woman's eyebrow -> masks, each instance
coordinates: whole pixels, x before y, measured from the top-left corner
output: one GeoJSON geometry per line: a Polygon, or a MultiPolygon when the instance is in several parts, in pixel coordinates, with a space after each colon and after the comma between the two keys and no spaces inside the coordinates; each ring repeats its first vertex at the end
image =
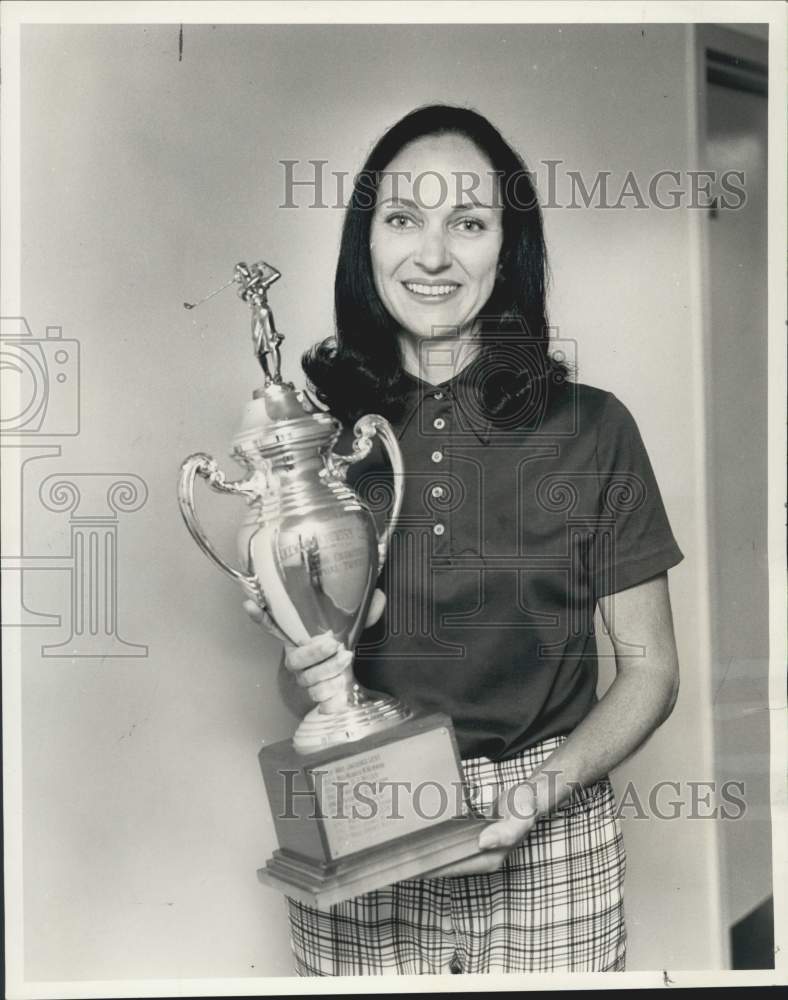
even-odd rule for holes
{"type": "Polygon", "coordinates": [[[473,201],[475,202],[468,202],[459,204],[454,207],[453,211],[471,211],[477,209],[494,209],[499,206],[473,201]]]}
{"type": "MultiPolygon", "coordinates": [[[[410,199],[402,197],[391,197],[383,199],[379,202],[380,206],[398,206],[419,209],[425,207],[410,199]]],[[[492,210],[499,206],[474,201],[459,203],[452,208],[452,211],[466,211],[478,209],[487,209],[492,210]]]]}
{"type": "Polygon", "coordinates": [[[406,198],[398,197],[391,197],[386,199],[382,199],[379,203],[381,206],[386,205],[394,205],[419,209],[420,207],[416,202],[406,198]]]}

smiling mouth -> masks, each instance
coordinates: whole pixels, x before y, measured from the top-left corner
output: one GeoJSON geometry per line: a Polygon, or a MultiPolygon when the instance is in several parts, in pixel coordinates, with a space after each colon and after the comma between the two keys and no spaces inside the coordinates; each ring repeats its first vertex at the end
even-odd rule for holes
{"type": "Polygon", "coordinates": [[[406,281],[401,284],[415,297],[421,300],[441,301],[448,298],[459,289],[460,285],[455,283],[426,284],[419,282],[406,281]]]}

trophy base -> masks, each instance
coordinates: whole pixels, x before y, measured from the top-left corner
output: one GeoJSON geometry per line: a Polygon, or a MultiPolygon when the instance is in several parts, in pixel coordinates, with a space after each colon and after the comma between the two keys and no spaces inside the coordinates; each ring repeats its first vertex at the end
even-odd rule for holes
{"type": "Polygon", "coordinates": [[[441,713],[416,715],[399,724],[360,739],[307,754],[299,753],[289,740],[262,748],[259,758],[280,848],[258,873],[260,880],[294,898],[321,908],[404,879],[414,878],[447,864],[478,854],[478,835],[491,820],[475,814],[469,804],[451,717],[441,713]]]}
{"type": "Polygon", "coordinates": [[[403,838],[403,843],[390,843],[380,849],[373,849],[347,861],[327,865],[281,850],[276,850],[265,866],[256,872],[260,881],[292,898],[322,910],[328,909],[335,904],[405,879],[415,878],[440,867],[479,854],[478,837],[490,820],[470,816],[450,820],[421,832],[415,836],[403,838]]]}
{"type": "Polygon", "coordinates": [[[323,714],[318,705],[304,717],[293,735],[293,746],[298,753],[306,754],[357,741],[403,723],[412,717],[412,712],[396,699],[386,695],[357,690],[357,701],[339,714],[323,714]]]}

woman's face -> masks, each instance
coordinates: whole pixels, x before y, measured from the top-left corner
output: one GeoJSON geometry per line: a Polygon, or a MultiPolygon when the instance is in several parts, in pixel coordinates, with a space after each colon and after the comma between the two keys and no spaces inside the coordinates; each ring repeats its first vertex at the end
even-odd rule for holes
{"type": "Polygon", "coordinates": [[[472,331],[475,320],[493,291],[502,239],[502,210],[492,165],[483,153],[463,135],[426,136],[404,147],[386,168],[381,180],[371,228],[370,245],[374,281],[380,299],[406,335],[428,338],[449,333],[448,328],[464,333],[472,331]]]}

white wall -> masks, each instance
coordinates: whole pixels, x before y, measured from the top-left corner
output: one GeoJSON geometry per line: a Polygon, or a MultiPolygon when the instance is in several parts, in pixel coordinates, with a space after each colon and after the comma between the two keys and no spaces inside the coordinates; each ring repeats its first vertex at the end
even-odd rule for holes
{"type": "MultiPolygon", "coordinates": [[[[26,978],[30,980],[289,975],[283,902],[256,882],[255,872],[274,847],[256,755],[260,742],[289,736],[294,724],[274,693],[276,648],[244,617],[239,594],[201,556],[181,524],[174,496],[179,462],[197,448],[224,456],[240,407],[258,380],[250,356],[246,310],[230,291],[191,314],[180,306],[226,281],[236,261],[266,256],[284,272],[273,298],[291,377],[302,348],[330,331],[333,269],[341,217],[339,210],[283,210],[281,159],[327,159],[332,170],[353,172],[374,138],[405,111],[429,100],[470,103],[490,116],[531,163],[554,158],[590,177],[598,169],[647,178],[658,169],[687,169],[689,97],[682,26],[245,27],[185,25],[181,60],[176,26],[24,27],[22,43],[22,182],[23,310],[36,336],[55,323],[82,348],[82,429],[57,458],[30,464],[25,485],[27,551],[62,554],[68,550],[68,517],[46,511],[36,499],[40,479],[52,472],[133,472],[146,480],[150,496],[141,511],[119,517],[120,634],[149,648],[148,658],[54,659],[40,656],[41,644],[63,638],[63,630],[24,629],[23,706],[26,978]]],[[[702,615],[702,500],[695,485],[702,456],[692,364],[693,308],[687,276],[691,250],[687,211],[550,209],[545,214],[554,275],[552,317],[562,336],[576,340],[581,379],[615,391],[634,412],[648,446],[685,561],[670,576],[684,683],[676,712],[646,748],[616,774],[616,783],[709,777],[709,665],[697,624],[702,615]]],[[[644,822],[627,820],[630,969],[715,967],[720,961],[714,828],[710,821],[644,822]]],[[[65,614],[68,592],[64,574],[27,574],[27,605],[65,614]]],[[[233,533],[226,504],[203,496],[206,521],[230,551],[233,533]]]]}

